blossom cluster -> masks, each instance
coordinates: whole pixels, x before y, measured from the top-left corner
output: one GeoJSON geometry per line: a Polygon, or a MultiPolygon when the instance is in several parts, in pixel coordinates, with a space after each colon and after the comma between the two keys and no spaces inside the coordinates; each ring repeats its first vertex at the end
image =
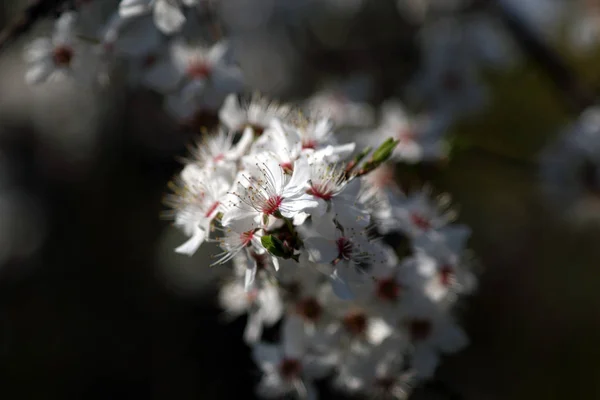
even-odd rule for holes
{"type": "MultiPolygon", "coordinates": [[[[28,64],[26,79],[28,83],[39,84],[68,76],[88,85],[110,84],[123,68],[128,85],[148,88],[164,96],[166,110],[179,121],[187,121],[200,111],[217,111],[229,93],[249,91],[248,82],[240,67],[246,27],[234,22],[241,18],[226,3],[204,0],[121,0],[116,11],[114,2],[88,1],[78,2],[76,9],[64,12],[56,21],[51,36],[36,39],[25,48],[25,59],[28,64]],[[225,32],[221,19],[228,21],[225,32]]],[[[411,46],[416,46],[423,55],[420,69],[405,89],[411,103],[425,105],[426,112],[414,123],[425,130],[443,130],[451,121],[468,113],[479,110],[486,104],[487,94],[479,78],[479,69],[510,65],[515,57],[514,49],[497,22],[485,12],[464,15],[456,11],[463,2],[415,1],[402,0],[397,3],[400,15],[419,21],[419,32],[411,46]]],[[[334,82],[308,99],[307,103],[329,111],[332,118],[363,128],[374,120],[372,110],[364,106],[372,99],[375,82],[372,77],[350,76],[346,82],[334,82]]],[[[300,15],[300,10],[308,9],[309,17],[330,9],[332,1],[316,2],[297,0],[293,9],[298,12],[284,16],[288,25],[303,23],[294,19],[293,15],[300,15]]],[[[362,1],[354,1],[345,6],[336,3],[336,13],[357,12],[362,1]]],[[[257,4],[257,12],[283,12],[284,5],[273,3],[268,11],[257,4]]],[[[408,159],[415,159],[414,149],[410,149],[408,159]]],[[[247,18],[259,18],[257,14],[247,18]]]]}
{"type": "MultiPolygon", "coordinates": [[[[410,164],[443,160],[449,155],[444,135],[454,120],[479,109],[487,97],[477,75],[482,66],[509,64],[515,55],[493,23],[487,25],[487,14],[457,19],[453,12],[464,2],[398,1],[398,11],[410,13],[421,26],[416,45],[424,52],[421,68],[405,92],[410,108],[397,99],[386,100],[378,111],[372,107],[373,77],[358,74],[336,81],[293,106],[273,103],[257,95],[242,95],[250,89],[233,42],[215,21],[215,12],[225,6],[222,2],[201,0],[123,0],[117,3],[94,1],[78,2],[77,8],[63,13],[55,22],[52,37],[35,39],[26,49],[27,81],[34,84],[70,77],[83,85],[109,84],[124,70],[127,85],[148,88],[162,95],[167,112],[180,122],[194,122],[207,113],[218,116],[219,126],[204,133],[172,186],[170,218],[189,238],[174,251],[191,256],[205,242],[217,243],[222,250],[212,258],[212,265],[233,263],[233,277],[222,286],[219,299],[228,316],[248,316],[244,337],[263,375],[256,392],[267,399],[292,394],[304,398],[316,398],[315,382],[327,378],[337,390],[349,393],[404,398],[416,384],[433,377],[441,355],[461,350],[468,342],[454,315],[460,297],[473,291],[476,283],[465,248],[471,231],[455,221],[446,196],[437,196],[428,188],[404,192],[395,181],[392,161],[410,164]],[[276,342],[266,340],[268,330],[276,331],[276,342]]],[[[344,10],[340,2],[307,2],[317,15],[320,6],[344,10]]],[[[363,1],[350,1],[356,7],[363,1]]],[[[295,7],[293,15],[303,14],[295,7]]]]}
{"type": "Polygon", "coordinates": [[[402,399],[412,385],[433,376],[441,354],[454,352],[466,346],[468,340],[454,318],[453,309],[460,296],[473,290],[476,282],[464,250],[470,230],[454,221],[445,198],[434,200],[428,188],[405,195],[391,177],[394,168],[384,162],[392,155],[396,140],[385,140],[377,149],[357,148],[354,143],[337,143],[333,124],[329,118],[305,116],[284,105],[276,105],[256,96],[246,100],[230,95],[220,113],[222,128],[204,137],[173,184],[173,194],[168,199],[175,222],[190,238],[175,250],[191,256],[203,242],[218,242],[222,251],[214,256],[213,265],[233,261],[235,276],[221,287],[220,302],[229,316],[248,315],[244,338],[263,374],[257,393],[269,399],[292,393],[304,398],[315,398],[314,381],[328,377],[337,389],[351,393],[380,394],[402,399]],[[408,250],[395,249],[385,238],[395,234],[408,242],[408,250]],[[264,329],[279,329],[276,343],[263,340],[264,329]]]}

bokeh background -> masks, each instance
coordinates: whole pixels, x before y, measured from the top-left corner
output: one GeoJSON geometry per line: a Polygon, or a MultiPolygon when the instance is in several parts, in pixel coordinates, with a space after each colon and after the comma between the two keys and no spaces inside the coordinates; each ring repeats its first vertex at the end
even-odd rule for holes
{"type": "MultiPolygon", "coordinates": [[[[33,31],[0,53],[0,399],[219,399],[252,398],[252,389],[259,376],[241,339],[244,321],[225,323],[215,302],[218,281],[226,275],[226,268],[207,268],[207,248],[190,258],[172,252],[184,237],[160,217],[167,182],[182,167],[177,160],[198,133],[180,128],[162,109],[160,97],[150,92],[116,86],[94,94],[73,83],[43,88],[28,88],[23,79],[22,47],[26,40],[47,29],[48,21],[41,21],[33,31]]],[[[468,349],[444,361],[434,383],[415,392],[415,399],[481,400],[522,399],[600,399],[600,250],[599,199],[589,196],[580,207],[589,218],[570,220],[548,202],[540,188],[536,154],[574,117],[561,93],[541,67],[524,57],[515,68],[485,74],[492,101],[487,110],[456,125],[455,132],[464,144],[444,167],[430,166],[421,175],[440,190],[450,193],[460,212],[459,220],[474,230],[470,244],[480,263],[480,288],[462,304],[461,319],[473,343],[468,349]]],[[[360,72],[377,76],[374,103],[393,95],[418,67],[419,55],[411,45],[414,28],[395,13],[393,1],[366,1],[359,13],[343,18],[333,12],[321,15],[312,32],[327,32],[331,42],[296,34],[278,15],[267,21],[242,17],[232,41],[243,40],[242,64],[253,86],[286,100],[303,95],[318,85],[322,76],[360,72]],[[263,63],[272,54],[279,54],[278,63],[270,71],[263,63]],[[281,82],[274,88],[266,77],[279,76],[281,82]]],[[[558,35],[551,44],[591,89],[600,84],[599,51],[574,52],[558,35]]],[[[5,0],[0,6],[0,21],[8,22],[26,2],[5,0]]],[[[259,6],[238,0],[229,3],[241,14],[259,6]]],[[[230,10],[229,23],[236,25],[236,14],[230,10]]],[[[336,396],[325,392],[325,400],[336,396]]]]}

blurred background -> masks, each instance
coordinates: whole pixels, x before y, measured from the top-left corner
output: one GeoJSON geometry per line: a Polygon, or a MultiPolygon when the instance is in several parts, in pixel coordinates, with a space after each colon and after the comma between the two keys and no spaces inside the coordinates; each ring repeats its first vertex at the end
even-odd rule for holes
{"type": "MultiPolygon", "coordinates": [[[[259,376],[242,341],[243,320],[225,323],[215,302],[218,281],[226,276],[227,268],[208,268],[206,247],[191,258],[172,252],[185,237],[160,217],[167,183],[180,169],[179,159],[199,132],[183,128],[163,111],[160,97],[149,91],[115,84],[100,92],[90,92],[75,82],[32,88],[24,83],[23,44],[49,27],[50,20],[37,23],[32,30],[0,53],[0,399],[119,399],[123,398],[192,399],[250,398],[259,376]]],[[[444,360],[433,383],[415,392],[414,399],[600,399],[600,271],[600,199],[593,193],[579,200],[576,213],[564,213],[569,206],[554,206],[540,186],[538,153],[578,116],[568,95],[540,63],[532,60],[515,45],[518,61],[509,68],[490,68],[481,75],[490,97],[484,109],[459,121],[453,129],[459,148],[445,165],[430,165],[421,173],[435,188],[449,193],[460,211],[459,220],[473,229],[470,245],[480,264],[480,290],[464,301],[461,318],[473,344],[463,352],[444,360]]],[[[337,8],[335,1],[317,19],[298,8],[276,7],[276,14],[260,19],[272,2],[232,0],[221,11],[235,46],[243,49],[240,61],[250,86],[282,99],[293,100],[318,88],[324,77],[360,73],[374,77],[373,104],[395,95],[418,69],[423,56],[414,45],[415,24],[389,0],[355,1],[356,7],[337,8]],[[309,22],[311,30],[297,28],[309,22]]],[[[573,40],[583,14],[599,11],[594,1],[513,0],[529,25],[562,59],[592,94],[600,83],[600,49],[592,39],[573,40]]],[[[0,21],[11,22],[27,2],[4,1],[0,6],[0,21]]],[[[334,393],[325,392],[323,399],[336,398],[334,393]]]]}

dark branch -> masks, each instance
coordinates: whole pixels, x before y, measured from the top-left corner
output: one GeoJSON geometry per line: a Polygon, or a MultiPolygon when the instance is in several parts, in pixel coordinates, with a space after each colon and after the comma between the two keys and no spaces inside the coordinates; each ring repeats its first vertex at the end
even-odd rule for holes
{"type": "Polygon", "coordinates": [[[587,86],[568,65],[562,57],[529,28],[519,15],[501,1],[497,0],[486,1],[492,12],[496,14],[512,35],[516,42],[523,52],[539,65],[550,78],[566,102],[569,109],[577,115],[596,102],[596,93],[587,86]]]}

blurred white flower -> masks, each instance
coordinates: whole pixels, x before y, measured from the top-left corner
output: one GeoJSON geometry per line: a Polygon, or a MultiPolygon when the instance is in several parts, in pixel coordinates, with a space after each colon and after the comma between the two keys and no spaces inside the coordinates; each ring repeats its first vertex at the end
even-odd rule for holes
{"type": "Polygon", "coordinates": [[[63,79],[67,77],[73,77],[82,72],[80,68],[82,63],[83,54],[84,48],[77,38],[75,31],[75,25],[77,17],[76,13],[70,12],[62,14],[55,24],[53,33],[51,38],[39,38],[35,40],[26,47],[25,54],[25,59],[28,64],[28,69],[25,76],[27,83],[31,84],[35,84],[50,80],[63,79]]]}
{"type": "Polygon", "coordinates": [[[122,18],[131,18],[143,16],[152,12],[155,25],[165,34],[173,34],[181,30],[186,20],[184,6],[189,7],[199,5],[199,0],[122,0],[119,6],[119,13],[122,18]]]}

